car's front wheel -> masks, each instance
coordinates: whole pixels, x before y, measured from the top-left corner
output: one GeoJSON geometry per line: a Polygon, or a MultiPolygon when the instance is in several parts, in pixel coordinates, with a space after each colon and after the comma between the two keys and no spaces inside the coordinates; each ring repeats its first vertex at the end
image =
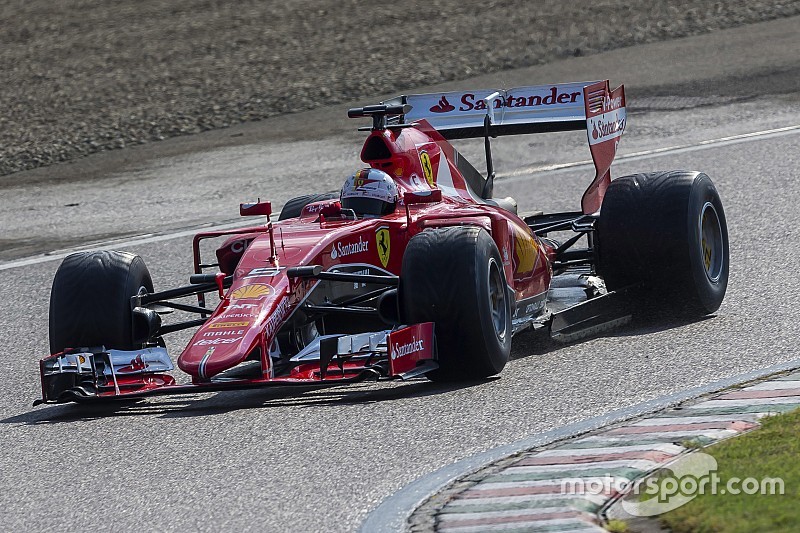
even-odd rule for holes
{"type": "Polygon", "coordinates": [[[108,349],[134,350],[131,298],[142,291],[153,293],[153,283],[149,272],[141,257],[132,253],[115,251],[96,251],[71,254],[59,266],[54,279],[50,299],[49,322],[50,353],[58,353],[66,348],[95,347],[103,346],[108,349]]]}
{"type": "Polygon", "coordinates": [[[509,360],[511,343],[511,305],[501,256],[491,236],[483,229],[470,226],[457,226],[423,231],[410,240],[403,258],[400,287],[401,316],[405,323],[435,322],[439,370],[427,374],[433,380],[456,380],[482,378],[499,373],[509,360]]]}

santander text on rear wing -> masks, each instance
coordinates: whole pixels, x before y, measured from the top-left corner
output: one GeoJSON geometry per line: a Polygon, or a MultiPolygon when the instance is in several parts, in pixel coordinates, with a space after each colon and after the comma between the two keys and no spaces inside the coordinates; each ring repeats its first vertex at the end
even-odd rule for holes
{"type": "Polygon", "coordinates": [[[405,103],[412,105],[412,111],[404,116],[407,123],[425,119],[445,137],[450,139],[484,136],[485,117],[489,116],[492,136],[512,134],[585,129],[584,87],[597,82],[578,83],[525,87],[423,94],[405,96],[405,103]]]}
{"type": "Polygon", "coordinates": [[[605,81],[581,82],[501,89],[472,90],[400,96],[386,103],[411,104],[412,110],[396,120],[401,123],[426,122],[446,139],[452,139],[563,131],[586,130],[596,171],[594,179],[582,198],[583,213],[594,213],[599,209],[604,193],[610,182],[609,170],[626,123],[624,86],[610,90],[609,81],[605,81]]]}

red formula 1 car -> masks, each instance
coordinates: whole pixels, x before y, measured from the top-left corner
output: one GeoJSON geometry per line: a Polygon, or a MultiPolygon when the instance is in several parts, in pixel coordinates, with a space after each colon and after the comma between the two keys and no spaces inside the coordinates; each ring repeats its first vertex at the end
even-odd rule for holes
{"type": "Polygon", "coordinates": [[[50,353],[40,364],[43,402],[88,401],[278,385],[335,385],[367,379],[409,378],[422,375],[443,380],[483,378],[500,372],[508,360],[513,335],[528,328],[549,327],[553,336],[569,340],[628,319],[640,305],[652,301],[691,316],[715,312],[725,295],[728,275],[728,243],[725,217],[717,191],[705,173],[682,171],[646,173],[611,180],[609,170],[626,123],[624,88],[610,89],[607,81],[516,88],[502,91],[474,91],[405,96],[377,105],[349,110],[349,117],[371,117],[372,124],[360,157],[370,167],[350,177],[348,194],[306,196],[289,201],[273,222],[270,203],[241,204],[241,215],[266,217],[266,224],[242,229],[201,233],[194,238],[194,272],[188,286],[157,292],[141,257],[125,252],[83,252],[66,257],[55,276],[50,305],[50,353]],[[496,136],[585,129],[596,170],[576,212],[519,215],[513,198],[492,199],[494,178],[490,140],[496,136]],[[191,378],[191,383],[176,383],[163,336],[189,327],[197,329],[176,362],[191,378]],[[456,151],[448,139],[484,137],[488,172],[483,176],[456,151]],[[588,300],[555,306],[556,293],[570,285],[586,291],[588,300]],[[201,257],[202,242],[216,242],[216,260],[207,265],[201,257]],[[161,318],[174,311],[194,313],[198,319],[178,321],[161,318]],[[206,304],[207,293],[218,293],[219,303],[213,308],[206,304]],[[382,186],[380,210],[368,207],[382,186]],[[174,301],[189,296],[198,301],[174,301]]]}

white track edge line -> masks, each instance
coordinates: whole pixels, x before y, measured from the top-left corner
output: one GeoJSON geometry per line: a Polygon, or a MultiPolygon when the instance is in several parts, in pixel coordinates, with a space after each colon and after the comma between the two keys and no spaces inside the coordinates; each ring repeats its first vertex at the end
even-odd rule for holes
{"type": "Polygon", "coordinates": [[[237,221],[228,223],[198,226],[169,233],[145,235],[126,240],[115,240],[92,244],[81,245],[76,247],[12,261],[0,263],[0,271],[43,263],[62,259],[73,253],[84,250],[107,250],[124,248],[160,242],[186,237],[192,237],[199,232],[233,229],[253,225],[244,221],[237,221]]]}
{"type": "MultiPolygon", "coordinates": [[[[714,139],[699,141],[693,144],[668,147],[642,151],[621,155],[615,158],[614,163],[630,162],[660,157],[666,155],[686,153],[712,148],[762,140],[800,133],[800,124],[784,127],[747,133],[714,139]]],[[[501,184],[513,183],[530,179],[531,175],[540,174],[549,174],[562,173],[587,168],[594,168],[591,160],[570,163],[540,166],[523,167],[506,173],[498,174],[497,182],[501,184]]]]}

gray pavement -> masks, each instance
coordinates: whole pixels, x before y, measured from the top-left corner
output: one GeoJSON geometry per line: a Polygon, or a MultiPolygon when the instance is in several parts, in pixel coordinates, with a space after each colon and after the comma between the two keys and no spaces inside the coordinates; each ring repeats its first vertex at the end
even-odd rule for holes
{"type": "MultiPolygon", "coordinates": [[[[0,523],[9,530],[60,530],[111,524],[118,530],[197,530],[350,531],[384,498],[416,478],[469,455],[537,433],[669,393],[795,358],[800,294],[800,259],[798,255],[800,135],[790,135],[618,163],[614,175],[644,170],[687,168],[707,171],[715,181],[726,208],[731,238],[731,275],[728,295],[717,316],[692,323],[636,324],[600,338],[568,346],[555,345],[539,335],[527,334],[514,339],[514,359],[498,379],[450,388],[426,382],[356,386],[328,391],[251,391],[154,400],[114,409],[86,409],[76,406],[29,407],[38,394],[37,359],[46,353],[48,292],[57,260],[0,271],[0,295],[3,301],[0,370],[0,438],[4,452],[0,457],[0,523]]],[[[5,238],[20,233],[33,243],[28,251],[45,251],[48,243],[89,242],[109,236],[162,231],[195,223],[233,218],[238,201],[259,195],[281,201],[306,188],[334,188],[356,167],[358,146],[346,144],[355,135],[296,142],[290,130],[285,140],[254,133],[235,146],[212,140],[196,145],[218,150],[195,154],[187,144],[167,146],[171,160],[131,151],[115,176],[98,171],[109,163],[87,160],[97,171],[90,181],[76,180],[78,164],[50,168],[51,172],[70,167],[55,190],[40,176],[36,195],[3,181],[1,220],[5,238]],[[323,176],[303,172],[328,160],[323,176]],[[26,202],[44,206],[32,212],[26,202]]],[[[660,61],[695,61],[689,50],[699,49],[718,58],[716,76],[695,75],[711,84],[702,95],[715,96],[715,80],[780,78],[797,65],[797,53],[771,72],[766,52],[783,57],[775,42],[797,49],[796,26],[767,23],[750,35],[746,28],[719,37],[715,48],[707,41],[647,45],[542,68],[543,79],[574,79],[631,74],[631,95],[637,92],[635,80],[648,80],[640,94],[657,102],[632,114],[622,153],[687,144],[742,133],[800,124],[800,101],[794,92],[752,93],[748,84],[731,100],[699,106],[681,101],[691,88],[691,76],[675,85],[674,68],[660,61]],[[725,51],[751,47],[759,43],[762,54],[744,54],[736,69],[724,67],[725,51]]],[[[581,185],[589,181],[585,170],[547,174],[527,167],[589,158],[584,139],[556,135],[497,141],[498,171],[524,170],[520,176],[499,179],[496,192],[515,195],[523,208],[561,209],[576,206],[581,185]]],[[[145,258],[160,288],[186,281],[191,259],[188,237],[133,247],[145,258]]],[[[525,73],[511,73],[499,81],[509,85],[525,73]]],[[[174,338],[169,347],[176,353],[183,338],[174,338]]],[[[542,79],[530,71],[530,82],[542,79]]],[[[461,85],[486,84],[483,79],[461,85]]]]}
{"type": "MultiPolygon", "coordinates": [[[[295,196],[309,192],[334,190],[361,164],[358,160],[363,134],[355,131],[360,122],[346,119],[346,104],[311,112],[280,116],[259,122],[89,157],[75,162],[0,177],[0,261],[121,236],[143,234],[236,218],[237,203],[259,197],[271,199],[277,206],[295,196]]],[[[693,37],[635,47],[419,89],[429,91],[461,88],[504,87],[553,82],[610,78],[613,84],[625,83],[632,117],[620,150],[623,154],[794,123],[798,101],[797,80],[800,76],[800,16],[693,37]]],[[[574,133],[503,139],[495,144],[496,168],[502,174],[523,167],[589,159],[585,137],[574,133]]],[[[482,159],[482,141],[458,144],[477,165],[482,159]]],[[[377,95],[368,104],[387,96],[377,95]]]]}

